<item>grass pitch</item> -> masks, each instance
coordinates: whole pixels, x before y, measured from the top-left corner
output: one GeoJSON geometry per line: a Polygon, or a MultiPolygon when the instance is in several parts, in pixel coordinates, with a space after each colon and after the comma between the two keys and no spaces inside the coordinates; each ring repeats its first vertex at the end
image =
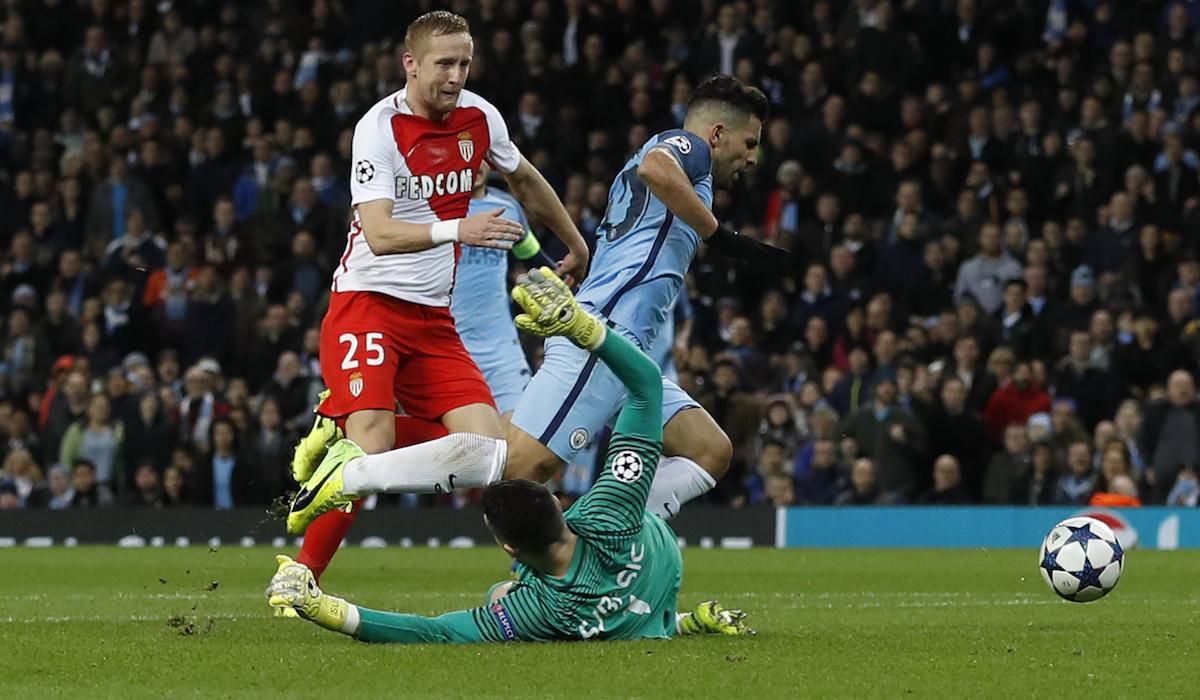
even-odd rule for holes
{"type": "MultiPolygon", "coordinates": [[[[1187,552],[1131,551],[1123,580],[1108,598],[1085,605],[1061,601],[1044,585],[1035,567],[1036,551],[686,550],[682,606],[713,597],[748,610],[759,635],[749,638],[690,638],[653,642],[446,646],[369,646],[296,620],[272,619],[262,593],[274,569],[272,549],[127,549],[83,547],[0,551],[0,697],[465,697],[591,698],[1014,697],[1074,694],[1108,697],[1195,697],[1200,684],[1200,600],[1193,586],[1200,569],[1200,555],[1187,552]]],[[[508,575],[507,561],[499,550],[367,550],[343,549],[322,584],[326,590],[364,605],[427,614],[476,605],[489,584],[508,575]]]]}

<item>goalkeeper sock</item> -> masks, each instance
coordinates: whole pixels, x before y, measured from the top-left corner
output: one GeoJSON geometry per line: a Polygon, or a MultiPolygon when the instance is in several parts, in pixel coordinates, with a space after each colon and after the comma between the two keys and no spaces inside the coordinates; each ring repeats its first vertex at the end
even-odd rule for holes
{"type": "MultiPolygon", "coordinates": [[[[309,567],[318,582],[347,534],[362,506],[362,499],[355,501],[352,512],[331,511],[320,516],[306,530],[301,549],[295,560],[309,567]]],[[[398,414],[395,418],[395,447],[400,448],[443,437],[449,434],[441,423],[398,414]]],[[[344,421],[340,421],[338,426],[344,430],[344,421]]]]}
{"type": "Polygon", "coordinates": [[[661,458],[649,492],[646,509],[664,519],[669,519],[677,515],[683,504],[711,490],[717,484],[712,476],[695,462],[685,457],[676,456],[661,458]]]}
{"type": "Polygon", "coordinates": [[[483,487],[501,478],[507,455],[507,441],[470,433],[454,433],[445,437],[383,453],[356,458],[347,463],[343,472],[343,492],[359,495],[383,492],[436,493],[447,493],[456,488],[483,487]]]}

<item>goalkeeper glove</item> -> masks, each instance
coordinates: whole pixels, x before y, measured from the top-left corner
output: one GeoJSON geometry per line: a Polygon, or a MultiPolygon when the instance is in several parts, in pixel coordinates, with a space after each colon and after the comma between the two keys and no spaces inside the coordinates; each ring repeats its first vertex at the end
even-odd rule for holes
{"type": "Polygon", "coordinates": [[[597,349],[605,338],[606,330],[605,325],[581,307],[565,283],[547,266],[520,276],[512,292],[512,298],[525,312],[516,317],[515,322],[518,328],[542,337],[564,336],[580,347],[589,351],[597,349]]]}

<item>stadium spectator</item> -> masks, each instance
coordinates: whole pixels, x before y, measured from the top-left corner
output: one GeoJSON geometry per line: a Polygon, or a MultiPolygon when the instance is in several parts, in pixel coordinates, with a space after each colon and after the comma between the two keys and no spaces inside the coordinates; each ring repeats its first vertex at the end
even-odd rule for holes
{"type": "Polygon", "coordinates": [[[88,399],[85,417],[71,425],[64,434],[59,451],[58,464],[75,464],[85,460],[93,469],[95,479],[101,487],[113,492],[118,491],[124,482],[124,474],[122,462],[124,435],[124,427],[122,421],[113,419],[109,397],[102,393],[95,393],[88,399]]]}
{"type": "Polygon", "coordinates": [[[854,461],[850,471],[849,486],[841,492],[835,500],[833,505],[873,505],[885,502],[878,492],[875,462],[865,457],[854,461]]]}
{"type": "MultiPolygon", "coordinates": [[[[1114,372],[1102,369],[1093,362],[1093,337],[1085,330],[1077,329],[1069,333],[1068,356],[1061,359],[1055,367],[1054,381],[1058,397],[1073,399],[1080,408],[1084,426],[1091,430],[1100,419],[1113,416],[1120,401],[1123,397],[1121,381],[1114,372]]],[[[1122,374],[1126,378],[1132,375],[1122,374]]]]}
{"type": "MultiPolygon", "coordinates": [[[[137,399],[136,409],[124,422],[125,438],[122,459],[127,467],[148,463],[158,470],[165,468],[170,456],[171,449],[174,445],[178,432],[172,421],[164,412],[158,396],[152,391],[144,391],[137,399]]],[[[126,474],[124,483],[132,483],[133,474],[126,474]]]]}
{"type": "Polygon", "coordinates": [[[1030,467],[1019,484],[1017,503],[1021,505],[1045,505],[1054,503],[1059,475],[1056,464],[1057,460],[1054,450],[1050,444],[1045,442],[1035,442],[1031,450],[1030,467]]]}
{"type": "Polygon", "coordinates": [[[1178,370],[1169,375],[1166,399],[1153,402],[1147,407],[1138,438],[1140,450],[1148,461],[1142,475],[1153,496],[1155,502],[1161,501],[1169,492],[1182,465],[1192,465],[1200,463],[1200,435],[1197,431],[1200,424],[1200,408],[1196,400],[1194,379],[1187,371],[1178,370]]]}
{"type": "Polygon", "coordinates": [[[1080,440],[1072,443],[1067,451],[1066,472],[1059,477],[1055,495],[1055,503],[1062,505],[1083,505],[1087,503],[1094,489],[1096,480],[1093,469],[1090,445],[1085,441],[1080,440]]]}
{"type": "Polygon", "coordinates": [[[1007,427],[1004,434],[1003,451],[993,456],[987,466],[982,485],[982,502],[986,504],[997,504],[1020,503],[1022,500],[1020,491],[1021,481],[1029,475],[1032,469],[1028,437],[1024,425],[1015,424],[1007,427]]]}
{"type": "Polygon", "coordinates": [[[836,443],[830,438],[816,438],[813,443],[813,449],[809,470],[796,479],[795,494],[797,502],[807,505],[832,505],[843,489],[843,470],[837,461],[836,443]]]}
{"type": "Polygon", "coordinates": [[[213,376],[196,364],[188,369],[184,377],[184,395],[178,406],[180,437],[182,445],[202,450],[207,449],[210,430],[214,420],[226,416],[230,410],[228,404],[218,398],[213,391],[213,376]]]}
{"type": "Polygon", "coordinates": [[[12,487],[13,494],[16,498],[16,504],[13,508],[34,507],[48,501],[46,486],[42,478],[42,473],[32,454],[26,449],[17,449],[12,451],[5,457],[2,471],[4,475],[0,479],[12,487]]]}
{"type": "Polygon", "coordinates": [[[943,381],[938,401],[917,414],[923,416],[929,438],[930,452],[940,455],[950,455],[957,460],[965,488],[977,502],[982,496],[984,476],[989,450],[983,423],[978,416],[969,412],[966,403],[967,398],[965,384],[956,376],[951,376],[943,381]]]}
{"type": "Polygon", "coordinates": [[[917,497],[915,503],[929,505],[959,505],[971,503],[972,499],[962,482],[959,461],[951,455],[941,455],[934,463],[933,471],[932,486],[917,497]]]}
{"type": "Polygon", "coordinates": [[[85,459],[74,461],[71,473],[71,508],[93,508],[110,506],[115,501],[110,489],[96,480],[96,470],[93,464],[85,459]]]}
{"type": "Polygon", "coordinates": [[[151,508],[161,508],[163,504],[163,496],[159,481],[159,473],[149,463],[143,463],[137,467],[133,480],[133,487],[124,500],[124,505],[151,508]]]}
{"type": "Polygon", "coordinates": [[[979,234],[979,253],[963,263],[959,270],[955,291],[955,300],[960,302],[966,299],[974,300],[986,314],[994,314],[1001,309],[1004,286],[1007,280],[1019,278],[1021,274],[1020,266],[1002,247],[1001,232],[998,224],[987,222],[981,226],[979,234]]]}
{"type": "Polygon", "coordinates": [[[790,481],[792,477],[785,471],[786,457],[784,444],[776,440],[768,439],[763,442],[753,474],[745,481],[746,504],[755,505],[771,500],[771,496],[766,491],[771,478],[775,476],[786,476],[790,481]]]}
{"type": "Polygon", "coordinates": [[[48,498],[43,506],[51,510],[64,510],[71,507],[74,499],[74,491],[71,481],[70,474],[66,468],[55,464],[48,472],[47,486],[48,498]]]}
{"type": "Polygon", "coordinates": [[[249,464],[239,450],[237,428],[229,417],[220,417],[213,420],[209,429],[211,450],[198,458],[191,472],[191,490],[193,502],[219,509],[229,509],[237,505],[252,505],[266,502],[256,490],[258,484],[253,466],[249,464]]]}
{"type": "Polygon", "coordinates": [[[795,489],[795,482],[790,475],[783,473],[774,473],[767,477],[765,489],[766,501],[773,507],[784,507],[796,504],[795,489]]]}
{"type": "Polygon", "coordinates": [[[881,497],[888,501],[905,502],[913,498],[917,487],[918,473],[923,464],[927,443],[925,429],[911,412],[896,404],[897,390],[895,380],[885,378],[873,387],[874,396],[872,401],[848,416],[841,430],[842,436],[852,438],[864,456],[870,459],[877,468],[876,480],[881,497]]]}
{"type": "Polygon", "coordinates": [[[997,439],[1001,438],[1005,429],[1010,425],[1023,423],[1036,413],[1047,411],[1050,407],[1050,396],[1032,375],[1032,370],[1028,362],[1019,362],[1012,371],[1012,375],[993,393],[983,411],[983,420],[990,437],[997,439]]]}

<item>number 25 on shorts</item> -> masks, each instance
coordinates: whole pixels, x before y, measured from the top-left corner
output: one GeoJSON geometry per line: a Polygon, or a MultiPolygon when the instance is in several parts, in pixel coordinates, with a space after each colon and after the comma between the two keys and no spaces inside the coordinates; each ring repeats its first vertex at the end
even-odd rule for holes
{"type": "MultiPolygon", "coordinates": [[[[384,347],[378,342],[383,339],[383,332],[368,332],[362,335],[363,357],[367,366],[378,366],[384,364],[384,347]]],[[[341,364],[341,370],[347,370],[357,369],[360,365],[359,357],[360,337],[352,333],[342,333],[338,339],[339,344],[348,346],[341,364]]]]}

